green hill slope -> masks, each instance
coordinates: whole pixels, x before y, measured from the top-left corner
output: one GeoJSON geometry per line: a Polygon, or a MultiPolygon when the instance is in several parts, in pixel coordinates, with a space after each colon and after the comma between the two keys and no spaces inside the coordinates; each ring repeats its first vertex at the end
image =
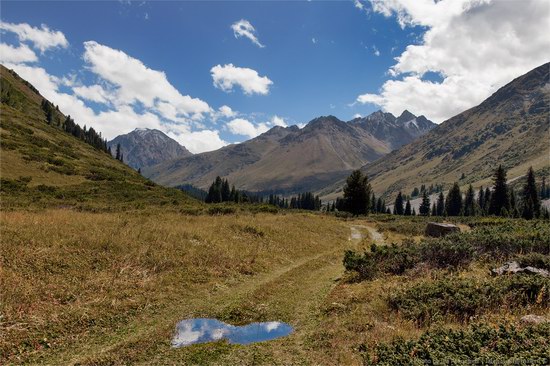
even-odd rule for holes
{"type": "Polygon", "coordinates": [[[67,118],[59,111],[54,109],[51,118],[52,122],[48,123],[45,113],[41,106],[44,99],[35,88],[12,71],[0,66],[1,83],[0,136],[0,162],[1,182],[0,195],[2,208],[36,206],[78,206],[82,208],[104,209],[110,207],[139,207],[145,204],[161,205],[166,204],[177,204],[192,205],[199,204],[182,192],[158,186],[144,178],[122,163],[114,159],[107,153],[64,131],[63,123],[67,118]]]}
{"type": "MultiPolygon", "coordinates": [[[[396,150],[376,161],[366,165],[361,169],[368,174],[375,191],[380,194],[384,193],[391,196],[399,191],[408,192],[422,184],[443,184],[447,188],[456,180],[463,186],[471,183],[475,186],[488,184],[496,167],[501,164],[508,170],[508,178],[512,180],[524,175],[531,165],[537,172],[546,172],[550,166],[550,129],[550,94],[549,79],[550,63],[547,63],[508,83],[479,105],[463,112],[442,123],[415,141],[396,150]]],[[[323,194],[328,197],[342,187],[345,182],[341,181],[325,190],[323,194]]]]}

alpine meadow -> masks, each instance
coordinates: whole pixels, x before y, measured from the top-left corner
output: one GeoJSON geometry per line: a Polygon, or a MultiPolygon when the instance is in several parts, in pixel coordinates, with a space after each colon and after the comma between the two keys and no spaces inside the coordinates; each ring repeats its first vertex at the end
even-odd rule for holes
{"type": "Polygon", "coordinates": [[[550,37],[550,3],[545,0],[455,0],[227,1],[76,1],[0,0],[0,365],[550,365],[550,37]]]}

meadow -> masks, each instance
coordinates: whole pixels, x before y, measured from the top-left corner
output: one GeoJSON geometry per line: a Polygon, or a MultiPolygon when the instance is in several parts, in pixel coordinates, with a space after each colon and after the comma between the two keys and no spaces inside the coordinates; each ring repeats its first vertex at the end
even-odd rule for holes
{"type": "Polygon", "coordinates": [[[470,230],[442,239],[423,238],[422,229],[428,219],[380,215],[344,219],[326,214],[287,211],[261,212],[230,206],[198,206],[192,214],[174,206],[98,213],[70,208],[2,211],[1,277],[2,321],[1,351],[3,364],[234,364],[388,364],[446,360],[456,364],[467,360],[504,361],[530,358],[536,365],[548,360],[549,324],[523,324],[519,319],[526,314],[549,316],[548,300],[549,278],[521,275],[492,277],[489,270],[511,258],[542,266],[548,265],[547,222],[487,218],[461,224],[470,230]],[[240,347],[223,341],[174,349],[169,346],[177,321],[193,317],[214,317],[237,326],[256,321],[286,321],[296,329],[289,337],[240,347]],[[352,252],[356,261],[376,255],[372,276],[365,277],[348,263],[352,252]],[[466,243],[474,254],[457,263],[437,260],[442,253],[454,253],[466,243]],[[363,235],[358,240],[349,236],[352,227],[363,235]],[[383,237],[373,247],[372,230],[383,237]],[[467,345],[464,351],[457,344],[467,345]]]}

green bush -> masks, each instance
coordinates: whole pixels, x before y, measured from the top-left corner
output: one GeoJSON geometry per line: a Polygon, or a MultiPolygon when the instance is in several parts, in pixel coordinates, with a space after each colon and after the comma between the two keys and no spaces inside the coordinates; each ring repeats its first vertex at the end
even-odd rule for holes
{"type": "Polygon", "coordinates": [[[529,266],[550,271],[550,255],[545,255],[538,253],[528,253],[530,254],[515,257],[514,259],[519,263],[521,267],[527,267],[529,266]]]}
{"type": "Polygon", "coordinates": [[[440,320],[449,315],[460,321],[467,321],[471,317],[500,306],[507,306],[512,307],[541,304],[544,308],[548,306],[549,297],[550,279],[536,275],[515,275],[511,276],[503,276],[484,280],[464,279],[453,277],[435,281],[424,282],[396,292],[388,297],[388,304],[390,308],[400,313],[404,318],[415,321],[420,325],[425,325],[440,320]]]}
{"type": "Polygon", "coordinates": [[[485,324],[475,324],[464,330],[441,329],[425,332],[419,339],[411,340],[406,340],[399,338],[391,342],[378,344],[371,350],[365,345],[359,347],[363,357],[364,365],[496,365],[548,365],[550,361],[550,322],[523,328],[518,328],[514,326],[501,326],[497,329],[485,324]]]}

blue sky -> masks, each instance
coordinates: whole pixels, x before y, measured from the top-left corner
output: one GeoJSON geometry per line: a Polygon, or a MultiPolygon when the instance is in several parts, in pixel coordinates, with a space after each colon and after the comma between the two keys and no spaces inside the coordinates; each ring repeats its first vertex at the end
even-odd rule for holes
{"type": "MultiPolygon", "coordinates": [[[[468,4],[474,1],[462,0],[434,2],[418,0],[417,5],[373,1],[198,2],[168,1],[164,2],[74,1],[49,2],[3,1],[2,6],[2,63],[14,69],[38,87],[41,92],[82,124],[92,125],[110,138],[138,127],[160,128],[196,153],[250,138],[275,125],[303,124],[318,116],[331,114],[348,121],[357,113],[364,116],[380,108],[398,114],[405,108],[418,115],[423,114],[437,122],[476,104],[510,79],[547,60],[549,53],[530,49],[525,57],[529,62],[506,63],[506,70],[487,80],[473,80],[487,70],[473,70],[461,64],[449,64],[440,54],[456,52],[432,41],[458,25],[467,30],[458,32],[457,41],[466,45],[475,41],[491,43],[494,39],[476,39],[476,27],[490,21],[491,11],[498,12],[501,22],[513,22],[513,7],[489,1],[473,10],[455,9],[457,3],[468,4]],[[40,30],[53,40],[55,32],[61,33],[67,42],[46,41],[39,34],[40,30]],[[241,28],[251,33],[235,32],[231,26],[242,20],[241,28]],[[463,87],[467,82],[477,84],[474,92],[463,87]],[[157,85],[158,89],[147,87],[148,83],[157,85]],[[441,96],[441,101],[433,100],[434,95],[441,96]]],[[[539,13],[540,23],[549,19],[543,2],[532,0],[528,15],[539,13]]],[[[534,44],[530,34],[521,34],[517,35],[534,44]]]]}

